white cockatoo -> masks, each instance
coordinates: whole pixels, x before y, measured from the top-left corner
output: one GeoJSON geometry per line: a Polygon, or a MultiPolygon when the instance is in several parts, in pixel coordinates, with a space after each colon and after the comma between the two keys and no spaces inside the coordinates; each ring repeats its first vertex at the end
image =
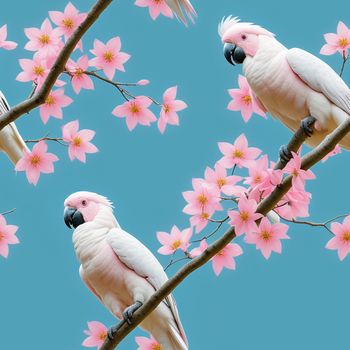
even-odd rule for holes
{"type": "MultiPolygon", "coordinates": [[[[1,130],[0,131],[0,151],[5,152],[11,161],[16,164],[20,158],[22,158],[24,149],[28,149],[18,130],[14,122],[12,122],[1,130]]],[[[10,109],[6,99],[2,92],[0,90],[0,115],[4,114],[10,109]]]]}
{"type": "MultiPolygon", "coordinates": [[[[233,65],[243,63],[244,74],[261,107],[284,124],[293,131],[297,130],[301,124],[309,137],[306,141],[311,147],[315,147],[331,132],[350,115],[350,90],[341,78],[329,65],[310,53],[298,48],[288,49],[275,39],[274,34],[256,24],[240,22],[238,18],[229,16],[219,24],[219,34],[224,44],[224,53],[227,60],[233,65]],[[314,117],[316,120],[313,133],[310,124],[314,117]]],[[[350,150],[350,133],[339,142],[342,147],[350,150]]]]}
{"type": "Polygon", "coordinates": [[[184,13],[185,12],[188,18],[192,21],[193,21],[193,17],[191,16],[197,16],[196,12],[191,3],[189,0],[166,0],[166,2],[171,9],[176,15],[185,25],[187,24],[186,19],[184,13]]]}
{"type": "MultiPolygon", "coordinates": [[[[124,319],[128,322],[132,322],[132,314],[159,289],[168,279],[161,265],[154,255],[141,242],[121,228],[113,214],[112,203],[106,198],[95,193],[81,191],[71,195],[64,201],[64,219],[67,226],[75,228],[73,235],[73,242],[77,257],[81,264],[79,272],[82,279],[90,290],[104,305],[111,313],[119,319],[124,319]]],[[[169,295],[140,325],[145,330],[151,334],[161,345],[163,350],[184,350],[188,349],[187,341],[173,296],[169,295]]],[[[113,338],[113,328],[107,333],[113,338]]]]}

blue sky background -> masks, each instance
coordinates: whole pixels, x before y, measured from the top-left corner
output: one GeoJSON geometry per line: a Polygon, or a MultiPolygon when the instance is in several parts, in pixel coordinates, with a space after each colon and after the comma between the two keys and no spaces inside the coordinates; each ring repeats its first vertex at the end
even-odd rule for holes
{"type": "MultiPolygon", "coordinates": [[[[114,319],[90,293],[80,280],[71,240],[72,233],[64,224],[62,216],[64,198],[76,190],[90,190],[106,195],[115,203],[117,216],[122,226],[137,237],[155,253],[159,246],[154,233],[158,230],[168,231],[174,223],[184,229],[188,224],[188,217],[181,212],[185,203],[180,192],[191,188],[191,178],[202,176],[206,165],[212,166],[220,156],[217,141],[232,141],[244,131],[251,145],[258,146],[274,160],[281,145],[287,142],[291,134],[277,121],[255,117],[246,125],[239,114],[225,110],[229,99],[226,89],[236,87],[241,67],[234,68],[225,61],[217,31],[217,25],[222,16],[232,14],[261,25],[278,35],[278,39],[289,47],[300,47],[317,55],[324,42],[322,33],[335,32],[338,19],[349,25],[350,3],[346,0],[338,0],[333,4],[296,0],[289,3],[253,0],[245,2],[231,0],[211,1],[193,1],[199,15],[196,25],[185,28],[180,23],[163,18],[153,22],[145,9],[135,7],[132,1],[115,1],[85,37],[84,46],[91,49],[94,37],[104,41],[118,35],[122,37],[122,50],[132,54],[132,58],[126,65],[126,73],[118,73],[116,79],[133,82],[146,77],[153,83],[149,86],[134,89],[135,94],[148,94],[159,99],[165,88],[178,84],[178,97],[188,102],[189,108],[180,114],[181,128],[170,127],[162,136],[154,125],[150,128],[138,127],[130,134],[124,121],[110,115],[114,106],[122,102],[121,97],[109,86],[97,82],[95,91],[83,91],[64,112],[64,122],[52,118],[44,128],[36,110],[21,118],[17,124],[25,138],[39,138],[49,131],[51,136],[60,136],[60,125],[78,118],[82,127],[96,130],[95,142],[101,153],[88,156],[87,165],[69,161],[65,148],[51,143],[48,148],[60,157],[54,174],[42,176],[37,187],[29,185],[23,173],[16,174],[5,156],[1,155],[0,213],[16,206],[16,212],[6,217],[9,222],[20,226],[18,234],[22,244],[11,247],[9,260],[0,258],[0,332],[2,349],[32,349],[73,350],[80,349],[87,320],[99,320],[108,325],[114,324],[114,319]]],[[[194,274],[174,292],[192,349],[211,349],[215,348],[245,350],[258,349],[340,349],[348,346],[349,278],[350,258],[340,263],[335,252],[323,248],[331,235],[324,230],[294,225],[289,232],[292,239],[283,243],[283,255],[274,254],[267,262],[253,246],[244,246],[244,255],[238,258],[236,272],[225,270],[219,278],[215,277],[210,264],[194,274]]],[[[20,48],[12,52],[0,51],[0,86],[12,105],[29,95],[31,85],[15,82],[19,70],[18,59],[31,56],[22,49],[26,41],[23,27],[38,27],[47,15],[47,10],[63,10],[66,1],[51,1],[32,0],[23,2],[7,1],[1,5],[0,25],[8,23],[9,39],[20,43],[20,48]]],[[[319,221],[349,212],[349,153],[344,153],[315,168],[317,179],[307,185],[313,195],[311,210],[312,220],[319,221]]],[[[129,336],[119,348],[127,350],[136,348],[133,336],[129,336]]],[[[74,4],[81,10],[87,10],[94,1],[74,0],[74,4]]],[[[341,63],[340,56],[324,57],[337,71],[341,63]]],[[[345,70],[345,80],[349,83],[350,67],[345,70]]],[[[70,96],[75,97],[70,87],[66,91],[70,96]]],[[[167,257],[158,256],[165,265],[167,257]]],[[[177,268],[173,267],[168,273],[173,274],[177,268]]],[[[133,334],[143,334],[140,329],[133,334]]]]}

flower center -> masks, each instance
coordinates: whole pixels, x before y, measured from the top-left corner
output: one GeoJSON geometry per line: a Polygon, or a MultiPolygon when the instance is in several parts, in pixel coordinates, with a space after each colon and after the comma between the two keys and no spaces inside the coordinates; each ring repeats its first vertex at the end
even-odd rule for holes
{"type": "Polygon", "coordinates": [[[98,337],[100,339],[98,340],[104,341],[105,340],[107,336],[107,332],[104,331],[100,333],[98,337]]]}
{"type": "Polygon", "coordinates": [[[114,60],[114,56],[113,52],[109,51],[107,51],[103,54],[103,58],[104,58],[106,62],[110,63],[114,60]]]}
{"type": "Polygon", "coordinates": [[[163,108],[165,113],[169,113],[170,111],[170,106],[168,105],[164,105],[163,108]]]}
{"type": "Polygon", "coordinates": [[[338,41],[338,45],[343,48],[346,48],[350,43],[348,39],[346,38],[340,38],[338,41]]]}
{"type": "MultiPolygon", "coordinates": [[[[152,347],[152,350],[163,350],[160,344],[156,343],[158,344],[154,344],[152,347]]],[[[159,0],[155,0],[156,2],[159,1],[159,0]]],[[[161,1],[163,0],[160,0],[161,1]]]]}
{"type": "Polygon", "coordinates": [[[298,172],[297,169],[293,169],[293,171],[291,173],[292,176],[297,177],[298,176],[298,172]]]}
{"type": "Polygon", "coordinates": [[[40,164],[41,160],[41,158],[37,155],[33,155],[31,158],[30,162],[32,166],[36,167],[36,166],[40,164]]]}
{"type": "Polygon", "coordinates": [[[232,155],[233,158],[237,158],[242,159],[244,155],[244,154],[241,150],[237,149],[235,149],[232,155]]]}
{"type": "Polygon", "coordinates": [[[222,178],[221,178],[217,180],[217,184],[219,187],[220,188],[225,185],[226,185],[226,179],[222,178]]]}
{"type": "Polygon", "coordinates": [[[251,104],[252,100],[251,96],[250,95],[246,95],[242,97],[242,101],[247,105],[251,104]]]}
{"type": "Polygon", "coordinates": [[[62,19],[62,23],[65,28],[70,30],[74,28],[74,23],[72,19],[70,18],[68,18],[63,20],[62,19]]]}
{"type": "Polygon", "coordinates": [[[49,35],[45,34],[43,34],[39,37],[39,41],[42,45],[46,45],[50,43],[50,39],[49,35]]]}
{"type": "Polygon", "coordinates": [[[342,240],[347,243],[350,243],[350,232],[348,231],[344,232],[343,235],[342,240]]]}
{"type": "Polygon", "coordinates": [[[82,144],[82,139],[79,137],[75,137],[73,140],[73,145],[77,147],[80,147],[82,144]]]}
{"type": "Polygon", "coordinates": [[[224,250],[219,251],[216,255],[219,256],[223,256],[224,254],[224,250]]]}
{"type": "Polygon", "coordinates": [[[75,71],[75,76],[79,78],[81,78],[84,73],[84,70],[81,68],[77,68],[75,71]]]}
{"type": "Polygon", "coordinates": [[[203,213],[205,212],[201,213],[200,218],[204,220],[208,220],[209,218],[209,214],[207,213],[203,213]]]}
{"type": "Polygon", "coordinates": [[[271,233],[267,231],[263,231],[260,233],[260,237],[265,241],[271,240],[270,239],[271,237],[271,233]]]}
{"type": "Polygon", "coordinates": [[[44,68],[41,66],[34,66],[33,69],[34,74],[38,76],[43,76],[44,74],[44,68]]]}
{"type": "Polygon", "coordinates": [[[250,216],[248,212],[244,211],[242,212],[240,212],[240,217],[243,222],[244,222],[248,221],[250,216]]]}
{"type": "Polygon", "coordinates": [[[177,250],[181,245],[181,241],[180,240],[176,240],[172,243],[171,247],[173,250],[177,250]]]}
{"type": "Polygon", "coordinates": [[[139,107],[134,103],[131,103],[130,110],[131,113],[134,114],[138,114],[140,111],[139,107]]]}
{"type": "Polygon", "coordinates": [[[51,95],[50,95],[46,98],[45,103],[46,105],[51,106],[54,104],[55,104],[55,100],[53,96],[51,95]]]}
{"type": "Polygon", "coordinates": [[[256,183],[260,183],[262,179],[260,175],[256,175],[258,176],[255,176],[254,181],[256,183]]]}
{"type": "Polygon", "coordinates": [[[4,234],[0,232],[0,243],[2,241],[5,236],[4,234]]]}
{"type": "Polygon", "coordinates": [[[207,197],[203,194],[202,194],[198,196],[197,199],[199,203],[203,206],[208,202],[208,201],[207,197]]]}

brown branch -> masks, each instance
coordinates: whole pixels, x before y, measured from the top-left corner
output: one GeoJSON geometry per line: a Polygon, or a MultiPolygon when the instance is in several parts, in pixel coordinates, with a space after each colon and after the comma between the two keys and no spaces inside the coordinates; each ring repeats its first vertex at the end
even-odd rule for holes
{"type": "Polygon", "coordinates": [[[94,23],[105,9],[111,4],[113,0],[98,0],[88,13],[86,18],[75,31],[72,36],[68,39],[56,60],[42,86],[37,93],[28,99],[14,106],[7,112],[0,116],[0,130],[10,123],[16,120],[24,114],[29,112],[33,109],[44,103],[58,77],[64,70],[67,61],[81,38],[94,23]]]}
{"type": "MultiPolygon", "coordinates": [[[[185,265],[157,291],[152,296],[147,302],[143,304],[141,308],[136,311],[133,317],[133,323],[129,325],[122,321],[112,341],[108,337],[100,350],[112,350],[156,308],[181,282],[193,272],[205,264],[215,255],[219,252],[236,237],[234,229],[232,227],[225,232],[223,236],[208,247],[202,254],[195,258],[185,265]]],[[[302,158],[302,168],[306,170],[313,166],[328,154],[350,130],[350,118],[341,124],[316,147],[302,158]]],[[[287,176],[283,181],[268,197],[261,201],[258,207],[257,212],[265,215],[275,207],[275,206],[288,191],[291,187],[291,176],[287,176]]],[[[304,137],[300,130],[295,133],[303,139],[304,137]]]]}

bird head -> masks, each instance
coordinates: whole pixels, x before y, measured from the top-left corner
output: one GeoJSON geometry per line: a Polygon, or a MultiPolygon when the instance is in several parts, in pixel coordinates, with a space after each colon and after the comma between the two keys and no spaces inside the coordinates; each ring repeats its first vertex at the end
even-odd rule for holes
{"type": "Polygon", "coordinates": [[[222,41],[224,44],[224,55],[228,62],[233,65],[238,64],[242,64],[247,56],[254,57],[259,48],[259,36],[262,35],[274,37],[274,34],[259,26],[251,23],[240,22],[240,20],[236,17],[228,16],[227,18],[223,18],[218,27],[218,31],[222,41]]]}
{"type": "Polygon", "coordinates": [[[84,191],[80,191],[72,194],[64,201],[64,220],[66,224],[69,228],[76,228],[81,225],[87,222],[93,221],[99,212],[103,209],[108,208],[110,211],[112,208],[112,203],[105,197],[95,193],[91,192],[84,191]]]}

